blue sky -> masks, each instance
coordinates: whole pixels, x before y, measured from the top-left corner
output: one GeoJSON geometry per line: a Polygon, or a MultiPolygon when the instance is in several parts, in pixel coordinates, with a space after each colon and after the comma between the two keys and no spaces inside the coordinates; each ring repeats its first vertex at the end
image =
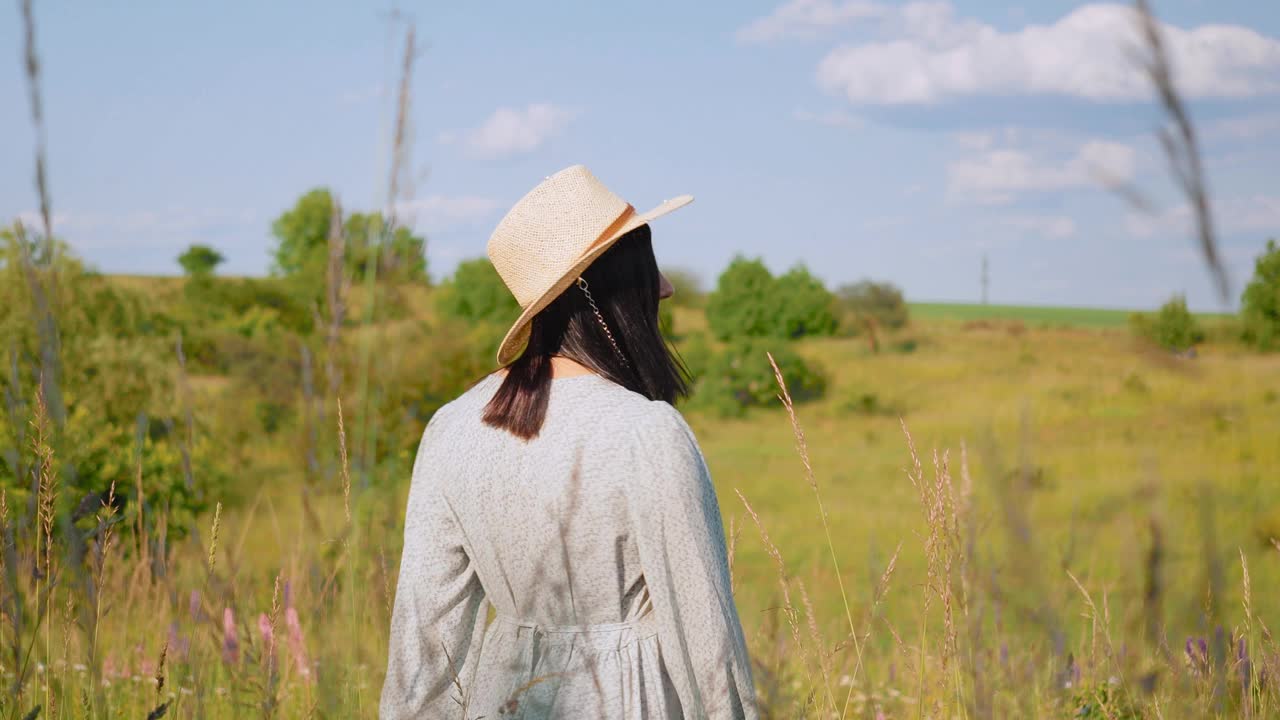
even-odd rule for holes
{"type": "MultiPolygon", "coordinates": [[[[1193,243],[1187,209],[1171,184],[1153,131],[1161,119],[1125,49],[1133,31],[1125,5],[1063,2],[779,0],[771,2],[521,3],[404,3],[399,11],[415,23],[421,48],[413,80],[411,190],[399,207],[428,238],[429,270],[439,279],[461,259],[479,256],[501,213],[542,177],[579,161],[640,210],[687,191],[698,201],[654,227],[659,263],[693,269],[708,285],[736,253],[762,257],[777,272],[802,262],[832,286],[868,277],[896,282],[914,299],[977,301],[982,256],[990,256],[992,302],[1150,307],[1181,291],[1195,308],[1221,308],[1193,243]],[[1139,213],[1101,184],[1104,177],[1131,183],[1152,198],[1154,212],[1139,213]]],[[[330,186],[350,210],[385,207],[391,118],[405,23],[391,20],[390,6],[337,2],[209,3],[37,4],[55,231],[103,271],[173,274],[180,251],[193,241],[213,245],[227,257],[225,273],[262,274],[269,267],[270,221],[310,187],[330,186]]],[[[1224,249],[1236,297],[1267,237],[1280,235],[1280,4],[1255,0],[1164,0],[1156,4],[1202,136],[1224,249]]],[[[15,3],[0,8],[0,96],[11,99],[0,116],[0,218],[33,210],[31,127],[20,64],[21,30],[15,3]]]]}

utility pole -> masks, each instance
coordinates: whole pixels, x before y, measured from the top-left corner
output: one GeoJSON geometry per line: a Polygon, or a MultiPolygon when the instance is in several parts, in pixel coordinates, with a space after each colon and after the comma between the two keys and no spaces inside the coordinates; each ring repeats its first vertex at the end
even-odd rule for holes
{"type": "Polygon", "coordinates": [[[981,273],[982,299],[981,301],[983,305],[988,305],[989,275],[989,271],[988,256],[984,253],[982,258],[981,273]]]}

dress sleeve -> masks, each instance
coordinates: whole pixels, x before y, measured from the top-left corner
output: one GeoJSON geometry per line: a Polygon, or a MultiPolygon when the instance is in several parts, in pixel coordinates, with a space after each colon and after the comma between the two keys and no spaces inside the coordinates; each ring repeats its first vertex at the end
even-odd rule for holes
{"type": "Polygon", "coordinates": [[[659,640],[663,663],[679,697],[686,718],[737,719],[756,720],[758,713],[748,653],[731,590],[726,543],[720,510],[705,461],[693,433],[677,410],[667,403],[655,402],[652,420],[638,430],[637,464],[650,471],[632,490],[630,512],[644,577],[659,627],[659,640]]]}
{"type": "Polygon", "coordinates": [[[442,487],[445,479],[437,472],[441,450],[436,413],[424,432],[415,460],[406,509],[403,549],[391,623],[387,671],[381,694],[379,717],[383,720],[407,720],[411,718],[463,718],[464,690],[469,688],[479,654],[488,609],[484,591],[469,556],[463,532],[442,487]]]}

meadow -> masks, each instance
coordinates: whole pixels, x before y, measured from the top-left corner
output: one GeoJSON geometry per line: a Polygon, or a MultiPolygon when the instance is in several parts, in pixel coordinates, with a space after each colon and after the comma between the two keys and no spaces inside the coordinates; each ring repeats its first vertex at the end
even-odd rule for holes
{"type": "MultiPolygon", "coordinates": [[[[864,337],[805,338],[793,347],[830,378],[824,397],[793,406],[802,441],[782,401],[730,418],[687,407],[716,484],[732,552],[735,589],[766,717],[1169,717],[1275,715],[1277,656],[1268,628],[1280,619],[1280,493],[1280,358],[1214,339],[1189,358],[1158,350],[1121,327],[1060,320],[1038,323],[963,308],[954,320],[932,305],[874,351],[864,337]]],[[[344,374],[333,398],[325,390],[329,354],[298,355],[270,333],[262,343],[296,359],[281,376],[238,344],[249,376],[201,371],[198,336],[152,371],[178,424],[181,454],[122,466],[108,496],[82,500],[59,488],[58,446],[39,396],[19,409],[29,425],[22,438],[35,486],[6,488],[3,672],[17,692],[0,702],[5,717],[375,717],[397,566],[407,470],[422,422],[403,407],[378,406],[398,378],[484,372],[488,349],[464,363],[457,332],[435,315],[431,288],[401,287],[393,311],[364,324],[369,298],[355,287],[341,341],[328,347],[344,374]],[[185,465],[227,471],[185,520],[176,512],[185,465]],[[284,411],[262,399],[283,397],[284,411]]],[[[190,280],[89,277],[181,318],[190,280]]],[[[694,302],[676,307],[674,322],[681,346],[706,329],[705,314],[694,302]]],[[[115,386],[125,378],[94,375],[115,386]]]]}

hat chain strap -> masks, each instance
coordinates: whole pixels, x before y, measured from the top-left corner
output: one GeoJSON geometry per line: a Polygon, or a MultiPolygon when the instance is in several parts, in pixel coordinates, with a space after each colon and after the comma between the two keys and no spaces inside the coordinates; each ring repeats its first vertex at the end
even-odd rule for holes
{"type": "Polygon", "coordinates": [[[624,364],[629,367],[629,363],[616,342],[614,337],[592,295],[588,287],[588,283],[583,277],[579,276],[576,283],[586,297],[589,304],[599,323],[604,331],[609,342],[612,346],[615,352],[624,364]]]}

